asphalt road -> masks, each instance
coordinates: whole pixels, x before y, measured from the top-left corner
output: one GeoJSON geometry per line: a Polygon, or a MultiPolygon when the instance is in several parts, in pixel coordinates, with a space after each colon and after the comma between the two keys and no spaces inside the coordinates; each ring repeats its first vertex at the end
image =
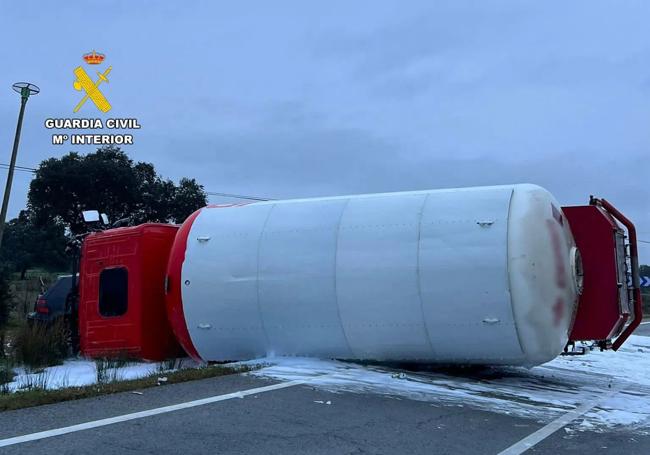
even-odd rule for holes
{"type": "Polygon", "coordinates": [[[637,335],[650,336],[650,320],[645,320],[634,332],[634,334],[637,335]]]}
{"type": "MultiPolygon", "coordinates": [[[[286,454],[295,453],[377,453],[496,454],[542,427],[547,423],[483,411],[366,394],[322,392],[304,384],[286,388],[85,430],[2,448],[0,453],[15,454],[51,453],[62,454],[110,454],[153,453],[157,454],[250,453],[286,454]]],[[[274,384],[269,380],[237,375],[142,390],[142,395],[127,393],[0,413],[0,439],[77,424],[159,407],[274,384]]],[[[650,453],[650,437],[619,431],[605,433],[577,432],[570,435],[564,430],[555,433],[533,448],[530,453],[614,453],[629,454],[650,453]]]]}
{"type": "MultiPolygon", "coordinates": [[[[330,393],[305,384],[293,385],[245,375],[234,375],[141,390],[142,394],[126,393],[0,413],[0,445],[8,438],[65,427],[196,400],[278,384],[283,388],[249,395],[54,436],[0,448],[0,454],[54,453],[59,454],[110,454],[153,453],[157,454],[252,453],[286,454],[297,453],[356,453],[497,454],[547,425],[550,421],[530,419],[489,411],[366,393],[330,393]]],[[[529,453],[575,453],[650,454],[650,437],[631,430],[586,431],[570,423],[529,449],[529,453]]],[[[650,336],[650,324],[643,324],[635,333],[650,336]]]]}

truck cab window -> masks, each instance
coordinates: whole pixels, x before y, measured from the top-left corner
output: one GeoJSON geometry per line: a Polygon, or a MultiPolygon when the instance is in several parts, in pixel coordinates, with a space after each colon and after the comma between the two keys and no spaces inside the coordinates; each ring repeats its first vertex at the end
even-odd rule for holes
{"type": "Polygon", "coordinates": [[[128,306],[128,273],[126,268],[111,268],[102,270],[100,275],[99,296],[99,311],[102,316],[109,317],[120,316],[126,313],[128,306]]]}

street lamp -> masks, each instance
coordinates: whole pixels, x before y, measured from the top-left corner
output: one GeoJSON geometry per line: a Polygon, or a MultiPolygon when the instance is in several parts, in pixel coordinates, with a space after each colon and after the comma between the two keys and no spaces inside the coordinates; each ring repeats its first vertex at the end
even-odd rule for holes
{"type": "Polygon", "coordinates": [[[1,248],[6,217],[11,189],[21,130],[25,107],[27,101],[30,95],[38,94],[40,90],[36,85],[25,82],[20,82],[13,84],[12,89],[21,94],[21,104],[15,136],[10,164],[6,184],[1,211],[0,212],[0,246],[1,248]]]}

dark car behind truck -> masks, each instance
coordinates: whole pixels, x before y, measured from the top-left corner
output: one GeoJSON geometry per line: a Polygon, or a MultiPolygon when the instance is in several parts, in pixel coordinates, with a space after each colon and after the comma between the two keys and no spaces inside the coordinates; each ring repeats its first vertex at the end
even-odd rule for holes
{"type": "Polygon", "coordinates": [[[64,275],[58,277],[57,281],[52,284],[44,293],[38,296],[34,306],[34,311],[28,314],[27,318],[29,322],[34,322],[50,324],[63,317],[69,314],[70,310],[68,307],[66,310],[66,303],[72,287],[72,275],[64,275]]]}

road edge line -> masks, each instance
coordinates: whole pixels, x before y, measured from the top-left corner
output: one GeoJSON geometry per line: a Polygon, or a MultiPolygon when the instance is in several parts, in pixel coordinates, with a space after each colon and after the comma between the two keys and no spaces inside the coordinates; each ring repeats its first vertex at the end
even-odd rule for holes
{"type": "Polygon", "coordinates": [[[613,389],[604,394],[589,401],[564,414],[533,433],[529,435],[497,454],[498,455],[519,455],[528,450],[568,424],[577,418],[583,415],[603,401],[613,396],[622,391],[630,385],[626,384],[613,389]]]}
{"type": "Polygon", "coordinates": [[[18,436],[8,438],[0,439],[0,447],[5,447],[62,435],[105,426],[128,421],[172,412],[227,400],[235,398],[243,398],[249,395],[263,393],[295,386],[305,384],[308,380],[295,380],[292,381],[244,390],[229,393],[191,401],[155,408],[148,410],[125,414],[54,429],[18,436]]]}

